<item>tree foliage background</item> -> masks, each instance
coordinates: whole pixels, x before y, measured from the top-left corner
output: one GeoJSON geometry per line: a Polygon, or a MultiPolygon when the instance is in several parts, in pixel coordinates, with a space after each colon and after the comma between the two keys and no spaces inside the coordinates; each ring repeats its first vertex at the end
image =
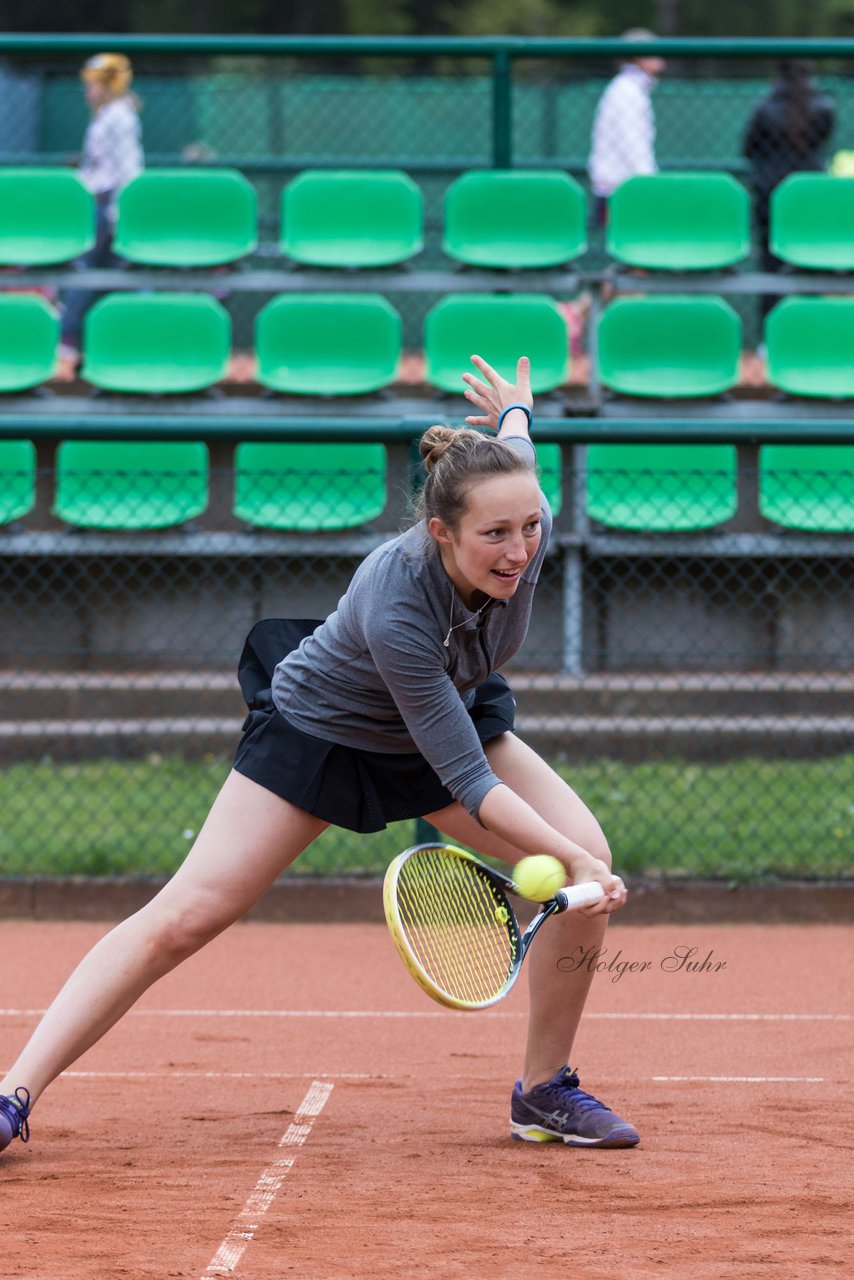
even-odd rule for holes
{"type": "Polygon", "coordinates": [[[630,26],[646,25],[663,35],[689,36],[826,37],[854,35],[854,0],[779,0],[772,6],[748,5],[742,0],[661,0],[610,0],[606,6],[587,0],[0,0],[0,28],[12,32],[37,31],[110,33],[388,35],[443,35],[614,36],[630,26]]]}

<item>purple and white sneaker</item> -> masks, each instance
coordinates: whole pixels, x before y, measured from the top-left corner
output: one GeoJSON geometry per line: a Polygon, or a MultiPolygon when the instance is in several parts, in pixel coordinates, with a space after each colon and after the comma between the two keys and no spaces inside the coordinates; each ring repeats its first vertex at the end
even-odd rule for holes
{"type": "Polygon", "coordinates": [[[12,1095],[0,1095],[0,1151],[4,1150],[17,1136],[25,1143],[29,1141],[29,1133],[30,1093],[26,1088],[18,1087],[12,1095]]]}
{"type": "Polygon", "coordinates": [[[574,1070],[564,1067],[549,1080],[526,1092],[522,1092],[521,1081],[516,1081],[511,1102],[511,1133],[513,1138],[533,1142],[562,1142],[569,1146],[608,1148],[632,1147],[640,1141],[637,1130],[592,1096],[579,1088],[579,1078],[574,1070]]]}

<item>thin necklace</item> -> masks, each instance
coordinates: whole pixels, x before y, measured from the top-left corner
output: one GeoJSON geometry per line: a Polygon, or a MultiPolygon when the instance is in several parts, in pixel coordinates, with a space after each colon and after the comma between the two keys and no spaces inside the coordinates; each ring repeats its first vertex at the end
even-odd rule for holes
{"type": "Polygon", "coordinates": [[[456,597],[454,584],[452,582],[452,593],[449,620],[449,628],[442,645],[448,649],[452,631],[464,626],[481,615],[481,614],[491,602],[491,597],[472,614],[459,623],[451,625],[456,597]]]}

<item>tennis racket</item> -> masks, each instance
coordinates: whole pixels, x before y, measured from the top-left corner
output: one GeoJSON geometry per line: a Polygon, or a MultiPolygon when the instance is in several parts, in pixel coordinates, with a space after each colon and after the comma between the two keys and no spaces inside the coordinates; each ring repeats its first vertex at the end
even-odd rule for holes
{"type": "Polygon", "coordinates": [[[443,844],[422,844],[406,850],[391,862],[385,875],[383,896],[386,919],[395,946],[411,976],[437,1002],[459,1010],[483,1009],[503,998],[515,983],[530,944],[545,920],[554,914],[595,903],[605,896],[603,887],[595,881],[565,888],[545,903],[522,934],[509,895],[518,892],[511,878],[456,847],[443,844]]]}

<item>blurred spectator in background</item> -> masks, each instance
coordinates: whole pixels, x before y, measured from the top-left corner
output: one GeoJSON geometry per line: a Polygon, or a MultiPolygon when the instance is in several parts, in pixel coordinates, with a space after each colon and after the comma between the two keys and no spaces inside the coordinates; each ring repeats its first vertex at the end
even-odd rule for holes
{"type": "MultiPolygon", "coordinates": [[[[656,56],[641,56],[624,62],[616,76],[610,81],[599,102],[593,123],[589,173],[595,205],[596,225],[606,225],[608,198],[621,183],[634,175],[655,173],[657,169],[655,157],[655,123],[651,94],[665,67],[664,59],[656,56]]],[[[640,27],[625,32],[621,38],[627,42],[647,41],[657,39],[652,32],[640,27]]]]}
{"type": "MultiPolygon", "coordinates": [[[[780,181],[792,172],[822,170],[825,166],[825,148],[835,124],[835,109],[833,101],[814,86],[811,78],[812,64],[804,60],[786,60],[779,64],[777,82],[754,109],[746,132],[743,151],[750,164],[750,173],[754,196],[754,217],[761,248],[762,271],[779,271],[783,263],[769,251],[769,214],[771,193],[780,181]]],[[[760,296],[760,318],[764,317],[778,300],[776,296],[765,294],[760,296]]]]}
{"type": "MultiPolygon", "coordinates": [[[[81,71],[84,93],[93,117],[85,133],[79,171],[82,180],[96,198],[96,241],[94,247],[74,263],[78,269],[119,266],[124,264],[112,251],[119,191],[143,170],[144,164],[138,99],[130,91],[133,71],[129,60],[124,54],[102,53],[88,60],[81,71]]],[[[62,342],[61,355],[74,357],[79,352],[84,313],[95,297],[89,290],[71,290],[63,297],[62,342]]]]}

